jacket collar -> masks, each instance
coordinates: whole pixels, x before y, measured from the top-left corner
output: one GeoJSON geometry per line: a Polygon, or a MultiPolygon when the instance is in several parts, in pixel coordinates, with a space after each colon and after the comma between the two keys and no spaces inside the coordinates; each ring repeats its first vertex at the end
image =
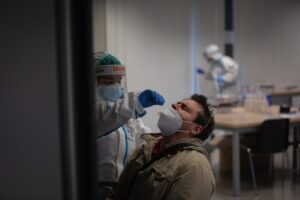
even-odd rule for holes
{"type": "MultiPolygon", "coordinates": [[[[142,137],[146,142],[149,145],[143,145],[144,162],[147,162],[151,160],[151,156],[152,150],[155,144],[158,140],[162,138],[162,135],[160,134],[146,134],[142,135],[142,137]]],[[[195,145],[193,146],[184,147],[184,149],[190,150],[194,150],[199,152],[203,154],[207,157],[208,157],[208,153],[204,150],[203,146],[203,142],[200,139],[196,138],[185,138],[187,139],[182,139],[178,140],[175,142],[170,143],[166,145],[166,148],[168,148],[175,145],[183,143],[189,143],[195,145]]]]}

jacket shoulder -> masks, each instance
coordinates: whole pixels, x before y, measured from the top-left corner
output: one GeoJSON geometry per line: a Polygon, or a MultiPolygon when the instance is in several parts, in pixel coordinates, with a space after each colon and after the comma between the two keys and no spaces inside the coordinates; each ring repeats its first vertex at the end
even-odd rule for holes
{"type": "Polygon", "coordinates": [[[205,162],[209,163],[207,158],[203,151],[199,151],[199,149],[191,149],[188,151],[183,151],[182,153],[183,161],[186,161],[188,163],[201,163],[205,162]]]}

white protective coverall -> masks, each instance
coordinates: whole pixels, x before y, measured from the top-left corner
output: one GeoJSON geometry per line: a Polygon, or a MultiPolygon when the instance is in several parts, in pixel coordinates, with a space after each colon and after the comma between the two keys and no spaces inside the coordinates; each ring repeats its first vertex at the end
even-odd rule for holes
{"type": "Polygon", "coordinates": [[[151,132],[150,128],[146,127],[142,121],[138,116],[143,116],[146,112],[138,100],[139,93],[131,92],[123,96],[124,98],[119,99],[115,102],[106,101],[99,98],[96,101],[97,138],[98,158],[98,187],[110,187],[112,183],[116,181],[122,171],[127,160],[138,145],[141,144],[142,139],[140,137],[142,134],[151,132]]]}
{"type": "Polygon", "coordinates": [[[236,79],[238,74],[238,69],[239,67],[237,63],[231,58],[227,56],[222,56],[219,60],[211,62],[211,67],[209,68],[209,72],[217,85],[216,86],[217,93],[221,95],[236,95],[237,91],[236,79]],[[225,82],[221,83],[216,80],[218,76],[222,76],[224,81],[225,82]]]}
{"type": "Polygon", "coordinates": [[[217,45],[212,44],[208,46],[205,52],[205,57],[207,58],[210,65],[209,71],[206,73],[206,77],[214,80],[215,85],[217,93],[218,96],[231,95],[236,95],[237,93],[237,79],[239,67],[238,63],[235,61],[230,57],[222,54],[219,49],[217,45]],[[221,79],[222,81],[219,80],[221,79]]]}

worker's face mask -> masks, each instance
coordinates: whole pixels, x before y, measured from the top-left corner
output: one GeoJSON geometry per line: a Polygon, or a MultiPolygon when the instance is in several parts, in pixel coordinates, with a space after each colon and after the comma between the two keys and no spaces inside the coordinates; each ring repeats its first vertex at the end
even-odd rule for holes
{"type": "Polygon", "coordinates": [[[161,131],[163,136],[168,136],[173,135],[177,132],[190,132],[187,130],[181,130],[182,124],[185,123],[195,124],[195,123],[187,121],[183,121],[181,117],[178,113],[176,113],[178,112],[171,107],[164,110],[160,113],[160,115],[157,126],[161,131]]]}
{"type": "Polygon", "coordinates": [[[124,93],[124,88],[118,83],[113,83],[115,84],[107,85],[100,85],[98,86],[98,90],[99,96],[103,98],[103,99],[107,101],[116,102],[119,98],[123,97],[124,93]]]}

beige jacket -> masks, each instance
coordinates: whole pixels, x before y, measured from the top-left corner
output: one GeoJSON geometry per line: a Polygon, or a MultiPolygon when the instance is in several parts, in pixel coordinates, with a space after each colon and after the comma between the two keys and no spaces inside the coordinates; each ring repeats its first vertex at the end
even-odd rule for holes
{"type": "Polygon", "coordinates": [[[205,155],[205,150],[203,149],[201,140],[194,138],[185,139],[169,145],[168,147],[179,143],[188,143],[193,144],[196,146],[183,147],[185,148],[173,155],[167,155],[154,162],[148,167],[145,170],[139,171],[145,163],[149,162],[151,159],[151,153],[154,145],[161,137],[148,134],[143,136],[147,143],[135,151],[135,152],[130,159],[113,190],[114,192],[114,199],[121,200],[207,200],[211,198],[214,190],[215,184],[214,176],[209,163],[205,155]]]}

